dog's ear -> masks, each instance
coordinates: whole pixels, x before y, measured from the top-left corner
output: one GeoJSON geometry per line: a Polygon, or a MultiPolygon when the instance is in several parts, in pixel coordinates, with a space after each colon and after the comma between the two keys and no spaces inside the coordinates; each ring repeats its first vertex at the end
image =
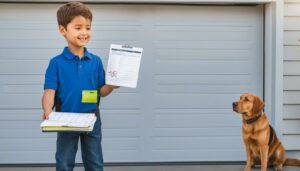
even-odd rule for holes
{"type": "Polygon", "coordinates": [[[253,114],[256,114],[260,112],[264,107],[264,102],[257,96],[256,95],[253,103],[253,114]]]}

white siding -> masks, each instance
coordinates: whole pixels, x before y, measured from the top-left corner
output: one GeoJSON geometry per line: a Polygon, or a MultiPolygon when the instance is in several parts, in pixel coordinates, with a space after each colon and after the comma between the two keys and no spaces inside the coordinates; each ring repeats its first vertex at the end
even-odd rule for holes
{"type": "Polygon", "coordinates": [[[284,78],[283,87],[283,104],[284,102],[283,111],[283,119],[282,123],[283,143],[287,150],[293,150],[300,151],[299,141],[300,143],[300,0],[285,0],[284,17],[284,61],[283,65],[284,69],[283,74],[284,78]]]}

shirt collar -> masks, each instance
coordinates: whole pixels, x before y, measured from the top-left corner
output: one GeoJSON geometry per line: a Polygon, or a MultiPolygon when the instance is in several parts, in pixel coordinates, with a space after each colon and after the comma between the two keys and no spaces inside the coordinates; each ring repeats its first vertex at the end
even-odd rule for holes
{"type": "MultiPolygon", "coordinates": [[[[72,59],[76,58],[78,56],[76,55],[69,50],[68,47],[65,47],[63,51],[63,54],[66,58],[71,60],[72,59]]],[[[92,56],[84,46],[84,57],[82,58],[83,60],[86,56],[87,59],[92,59],[92,56]]]]}

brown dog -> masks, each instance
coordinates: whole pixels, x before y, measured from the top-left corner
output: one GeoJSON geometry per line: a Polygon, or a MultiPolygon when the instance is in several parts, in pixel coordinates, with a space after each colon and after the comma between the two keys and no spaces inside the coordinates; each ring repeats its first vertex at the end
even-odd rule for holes
{"type": "Polygon", "coordinates": [[[238,113],[242,114],[242,130],[243,138],[246,150],[247,159],[246,164],[245,171],[250,171],[252,166],[253,167],[256,165],[261,165],[261,171],[267,171],[267,166],[273,166],[276,171],[282,170],[284,164],[285,165],[300,166],[300,160],[294,159],[285,159],[285,150],[283,146],[277,137],[274,130],[269,123],[266,115],[263,111],[264,106],[264,102],[257,96],[253,94],[249,93],[245,93],[240,96],[240,100],[233,103],[233,110],[238,113]]]}

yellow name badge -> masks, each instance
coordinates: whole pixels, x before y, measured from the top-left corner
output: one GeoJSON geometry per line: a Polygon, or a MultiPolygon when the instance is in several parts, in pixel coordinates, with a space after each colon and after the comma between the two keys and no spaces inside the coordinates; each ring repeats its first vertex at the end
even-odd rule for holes
{"type": "Polygon", "coordinates": [[[98,98],[98,94],[97,90],[83,90],[82,93],[82,103],[97,103],[98,98]]]}

